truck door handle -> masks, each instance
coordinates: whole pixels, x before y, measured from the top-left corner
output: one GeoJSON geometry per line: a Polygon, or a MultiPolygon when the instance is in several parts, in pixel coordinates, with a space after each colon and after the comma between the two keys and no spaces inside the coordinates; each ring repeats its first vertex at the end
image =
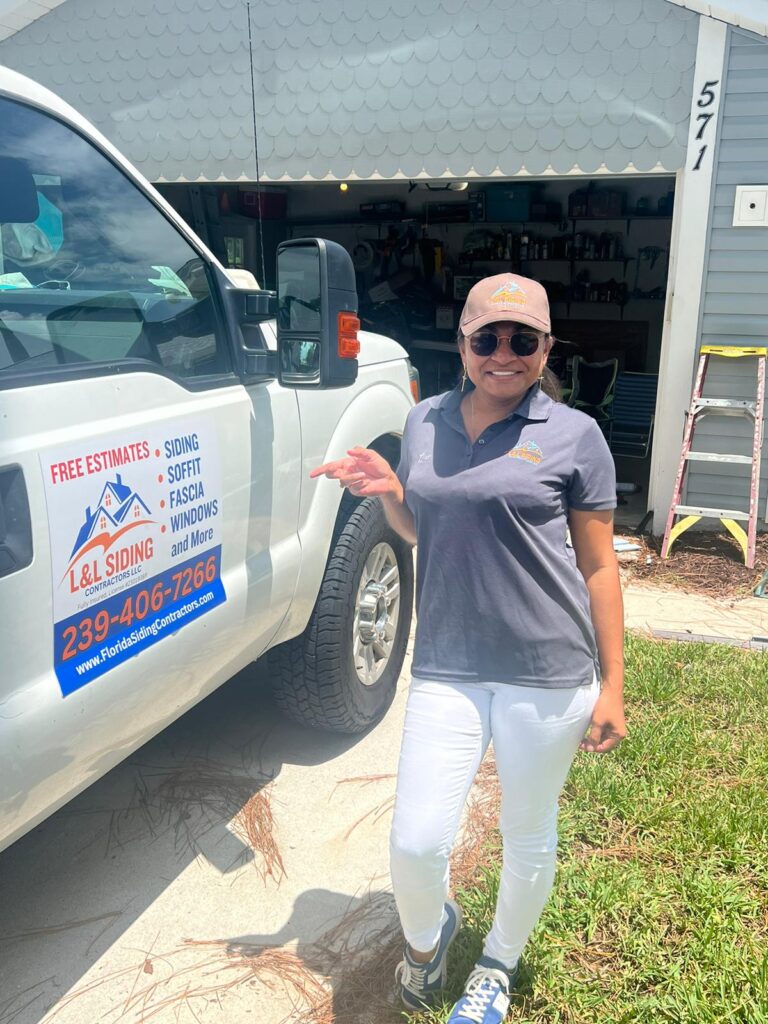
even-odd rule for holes
{"type": "Polygon", "coordinates": [[[23,473],[20,466],[0,467],[0,579],[26,567],[31,563],[33,555],[32,530],[28,498],[23,473]]]}

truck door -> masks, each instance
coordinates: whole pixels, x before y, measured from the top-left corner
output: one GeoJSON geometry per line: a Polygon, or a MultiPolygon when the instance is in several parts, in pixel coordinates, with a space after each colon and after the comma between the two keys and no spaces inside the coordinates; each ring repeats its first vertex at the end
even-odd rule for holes
{"type": "Polygon", "coordinates": [[[0,94],[0,447],[0,740],[6,766],[0,776],[0,804],[10,808],[11,821],[0,821],[0,841],[14,831],[13,820],[34,821],[111,766],[261,650],[274,633],[290,602],[298,559],[286,558],[279,588],[270,587],[270,495],[279,476],[271,438],[261,436],[278,412],[287,437],[299,433],[296,396],[268,384],[246,391],[233,371],[232,341],[223,329],[215,283],[205,256],[113,159],[69,125],[41,110],[0,94]]]}

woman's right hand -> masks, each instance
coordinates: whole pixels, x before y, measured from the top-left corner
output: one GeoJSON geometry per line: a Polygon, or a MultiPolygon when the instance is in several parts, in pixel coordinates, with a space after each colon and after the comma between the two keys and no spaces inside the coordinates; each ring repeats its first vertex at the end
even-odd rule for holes
{"type": "Polygon", "coordinates": [[[379,453],[359,446],[348,451],[348,457],[327,463],[310,472],[310,477],[314,479],[323,475],[330,479],[338,480],[341,486],[347,488],[353,495],[361,497],[376,496],[382,497],[388,495],[401,497],[401,490],[398,478],[388,462],[379,453]]]}

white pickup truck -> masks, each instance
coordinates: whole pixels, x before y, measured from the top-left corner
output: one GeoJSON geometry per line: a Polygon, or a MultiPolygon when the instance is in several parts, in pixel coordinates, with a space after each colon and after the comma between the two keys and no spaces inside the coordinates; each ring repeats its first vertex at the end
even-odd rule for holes
{"type": "Polygon", "coordinates": [[[348,732],[361,731],[385,714],[401,670],[411,618],[413,573],[410,549],[388,528],[378,501],[353,499],[328,480],[310,481],[309,470],[359,443],[376,449],[394,463],[417,385],[403,349],[391,340],[357,332],[355,276],[342,247],[315,239],[283,243],[278,254],[278,295],[240,286],[141,175],[87,121],[49,91],[8,69],[0,68],[0,756],[0,848],[10,844],[244,666],[268,653],[279,705],[304,722],[348,732]]]}

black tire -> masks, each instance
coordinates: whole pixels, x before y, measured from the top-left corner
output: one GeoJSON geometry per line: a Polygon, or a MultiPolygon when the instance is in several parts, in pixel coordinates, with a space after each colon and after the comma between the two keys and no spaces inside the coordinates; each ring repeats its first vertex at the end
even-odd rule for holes
{"type": "Polygon", "coordinates": [[[291,718],[302,723],[341,733],[353,734],[360,733],[382,718],[394,697],[406,650],[412,617],[413,595],[413,560],[411,548],[387,524],[380,502],[374,498],[351,502],[348,494],[342,506],[342,515],[333,537],[328,561],[316,604],[307,628],[302,635],[275,648],[270,654],[270,672],[275,703],[291,718]],[[394,637],[389,656],[380,660],[380,677],[366,685],[360,678],[355,662],[356,608],[363,571],[369,558],[387,552],[379,545],[388,545],[394,555],[399,573],[400,595],[394,637]]]}

